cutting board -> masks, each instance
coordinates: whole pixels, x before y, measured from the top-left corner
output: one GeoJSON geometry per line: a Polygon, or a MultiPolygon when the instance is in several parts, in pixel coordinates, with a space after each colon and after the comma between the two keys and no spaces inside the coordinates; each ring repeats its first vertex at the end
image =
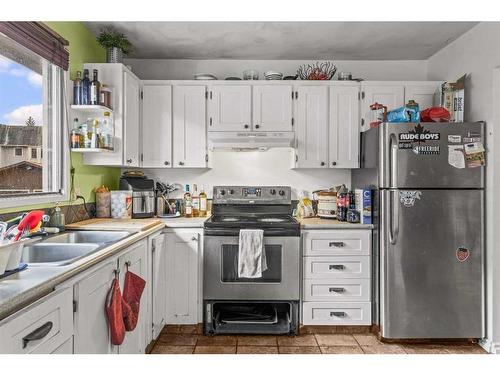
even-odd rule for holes
{"type": "Polygon", "coordinates": [[[66,229],[95,230],[99,230],[118,231],[122,230],[135,231],[144,231],[164,222],[157,218],[139,219],[123,219],[101,218],[95,218],[66,225],[66,229]]]}

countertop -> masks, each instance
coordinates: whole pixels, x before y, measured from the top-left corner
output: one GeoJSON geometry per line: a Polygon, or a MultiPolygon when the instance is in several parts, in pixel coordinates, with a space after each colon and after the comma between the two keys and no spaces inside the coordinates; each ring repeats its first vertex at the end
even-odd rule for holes
{"type": "Polygon", "coordinates": [[[343,222],[333,219],[325,219],[317,217],[313,217],[311,218],[303,218],[297,219],[300,224],[302,229],[373,229],[373,225],[369,224],[353,223],[343,222]]]}
{"type": "Polygon", "coordinates": [[[29,267],[25,270],[0,280],[0,320],[13,313],[53,291],[56,286],[82,272],[96,264],[116,254],[125,248],[138,241],[164,228],[165,224],[161,223],[142,231],[136,231],[130,236],[66,266],[48,267],[29,267]]]}
{"type": "Polygon", "coordinates": [[[210,217],[198,217],[192,218],[180,217],[175,218],[160,218],[165,224],[166,228],[203,228],[204,222],[210,217]]]}

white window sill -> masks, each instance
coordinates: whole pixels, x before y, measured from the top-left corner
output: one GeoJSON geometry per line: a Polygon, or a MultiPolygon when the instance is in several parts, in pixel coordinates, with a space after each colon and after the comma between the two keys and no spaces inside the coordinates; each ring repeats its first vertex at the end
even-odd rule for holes
{"type": "Polygon", "coordinates": [[[52,203],[65,201],[69,200],[69,193],[52,193],[54,194],[35,195],[23,197],[22,196],[18,196],[6,198],[0,198],[0,209],[20,207],[35,205],[44,204],[50,205],[52,203]]]}

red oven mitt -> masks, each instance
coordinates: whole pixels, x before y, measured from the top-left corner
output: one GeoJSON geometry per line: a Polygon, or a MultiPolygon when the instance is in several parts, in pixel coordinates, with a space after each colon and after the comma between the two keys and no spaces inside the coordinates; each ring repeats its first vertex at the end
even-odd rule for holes
{"type": "Polygon", "coordinates": [[[126,331],[133,331],[137,324],[139,315],[140,305],[140,299],[146,284],[146,281],[139,276],[127,270],[125,277],[124,291],[123,300],[127,304],[129,308],[124,312],[123,319],[125,326],[126,331]]]}
{"type": "Polygon", "coordinates": [[[106,304],[105,308],[109,327],[111,336],[111,340],[112,344],[116,345],[120,345],[123,343],[125,336],[125,328],[123,316],[123,310],[122,297],[119,284],[119,280],[116,276],[112,283],[111,289],[109,291],[106,300],[106,304]]]}

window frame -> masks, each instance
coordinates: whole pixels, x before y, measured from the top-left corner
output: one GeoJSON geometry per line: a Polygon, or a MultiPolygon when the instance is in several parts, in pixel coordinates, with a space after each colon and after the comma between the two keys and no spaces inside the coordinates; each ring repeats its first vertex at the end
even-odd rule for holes
{"type": "Polygon", "coordinates": [[[23,155],[23,151],[22,147],[14,147],[14,156],[16,157],[20,157],[18,156],[22,157],[23,155]],[[18,155],[18,151],[19,149],[20,153],[18,155]]]}
{"type": "MultiPolygon", "coordinates": [[[[43,168],[47,168],[47,173],[44,174],[43,183],[44,188],[49,185],[53,185],[56,191],[25,194],[11,194],[0,197],[0,209],[43,204],[50,204],[56,202],[68,201],[70,188],[69,173],[69,154],[68,121],[67,117],[69,112],[68,95],[71,85],[68,73],[60,67],[48,61],[43,59],[44,99],[43,109],[44,113],[44,119],[47,119],[47,125],[43,125],[43,141],[41,149],[46,148],[45,156],[42,160],[43,168]]],[[[27,49],[20,44],[16,43],[20,51],[26,53],[27,49]]],[[[31,51],[27,53],[36,54],[31,51]]]]}

